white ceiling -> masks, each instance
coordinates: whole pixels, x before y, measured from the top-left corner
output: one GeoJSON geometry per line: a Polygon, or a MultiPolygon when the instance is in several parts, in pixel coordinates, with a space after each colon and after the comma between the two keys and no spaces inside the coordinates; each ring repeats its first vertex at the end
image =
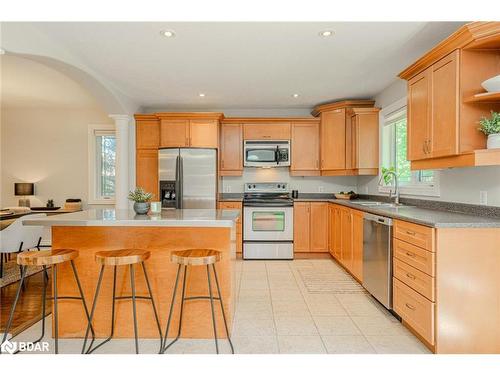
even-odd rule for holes
{"type": "Polygon", "coordinates": [[[116,89],[144,108],[184,109],[239,108],[310,108],[318,103],[345,98],[370,98],[392,83],[399,72],[423,53],[459,27],[462,23],[389,22],[277,23],[153,23],[149,22],[119,23],[41,23],[36,25],[39,30],[64,47],[113,84],[116,89]],[[176,38],[165,38],[159,34],[162,29],[175,29],[176,38]],[[329,38],[320,38],[317,33],[325,29],[334,29],[335,35],[329,38]],[[300,93],[298,100],[291,97],[292,93],[300,93]],[[197,95],[201,92],[207,94],[203,99],[197,95]]]}

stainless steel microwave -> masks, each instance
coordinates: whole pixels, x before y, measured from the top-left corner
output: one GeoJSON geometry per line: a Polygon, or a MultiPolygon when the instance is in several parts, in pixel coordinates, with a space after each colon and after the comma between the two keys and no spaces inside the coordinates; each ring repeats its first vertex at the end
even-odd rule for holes
{"type": "Polygon", "coordinates": [[[244,166],[249,167],[286,167],[290,166],[290,140],[246,140],[244,143],[244,166]]]}

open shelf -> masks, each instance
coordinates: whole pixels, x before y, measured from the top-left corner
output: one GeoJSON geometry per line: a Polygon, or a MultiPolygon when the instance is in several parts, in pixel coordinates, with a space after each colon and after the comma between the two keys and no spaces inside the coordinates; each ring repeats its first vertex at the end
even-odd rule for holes
{"type": "Polygon", "coordinates": [[[500,165],[500,149],[483,149],[452,156],[432,159],[411,161],[411,170],[436,169],[452,168],[463,167],[494,166],[500,165]]]}
{"type": "Polygon", "coordinates": [[[485,93],[482,93],[469,97],[464,100],[465,103],[491,103],[500,102],[500,92],[489,92],[485,93]]]}

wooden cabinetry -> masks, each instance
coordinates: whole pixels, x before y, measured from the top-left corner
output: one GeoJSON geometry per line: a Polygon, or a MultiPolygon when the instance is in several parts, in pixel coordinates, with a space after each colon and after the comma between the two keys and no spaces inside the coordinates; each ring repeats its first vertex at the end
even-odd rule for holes
{"type": "Polygon", "coordinates": [[[210,119],[177,119],[161,118],[160,137],[160,148],[173,147],[188,147],[211,148],[218,148],[218,121],[210,119]]]}
{"type": "Polygon", "coordinates": [[[244,140],[289,140],[291,135],[291,123],[286,121],[284,118],[279,121],[271,121],[267,119],[262,119],[257,122],[245,122],[243,125],[244,140]]]}
{"type": "Polygon", "coordinates": [[[142,187],[145,191],[153,193],[153,200],[159,200],[159,192],[158,169],[158,149],[136,149],[136,187],[142,187]]]}
{"type": "Polygon", "coordinates": [[[157,149],[159,146],[159,139],[160,129],[159,120],[154,116],[143,116],[136,119],[136,149],[157,149]]]}
{"type": "Polygon", "coordinates": [[[295,122],[291,124],[291,159],[290,174],[296,176],[315,176],[320,175],[319,154],[319,121],[313,121],[307,122],[295,122]]]}
{"type": "Polygon", "coordinates": [[[328,252],[328,203],[324,202],[294,202],[294,252],[328,252]]]}
{"type": "Polygon", "coordinates": [[[408,156],[413,170],[500,164],[500,153],[491,150],[477,154],[485,148],[486,137],[477,130],[479,119],[483,116],[489,116],[491,110],[500,111],[500,100],[474,100],[482,96],[475,96],[483,92],[481,85],[483,81],[500,73],[500,22],[475,22],[466,25],[439,44],[409,67],[398,75],[408,81],[408,156]]]}
{"type": "Polygon", "coordinates": [[[242,229],[243,215],[243,211],[242,202],[236,201],[223,201],[218,203],[218,209],[236,209],[240,211],[240,215],[236,223],[236,251],[241,254],[243,245],[242,238],[242,229]]]}
{"type": "Polygon", "coordinates": [[[238,176],[243,174],[243,139],[242,124],[236,123],[221,123],[220,142],[220,176],[238,176]]]}
{"type": "Polygon", "coordinates": [[[376,175],[378,171],[378,145],[379,141],[378,118],[378,108],[373,108],[374,101],[368,100],[352,100],[326,104],[316,107],[312,113],[320,116],[320,174],[329,176],[338,175],[376,175]]]}
{"type": "Polygon", "coordinates": [[[355,210],[351,210],[352,216],[352,254],[352,263],[351,272],[361,283],[363,280],[363,216],[364,218],[363,212],[355,210]]]}
{"type": "Polygon", "coordinates": [[[351,210],[348,208],[342,207],[341,210],[341,256],[339,260],[342,265],[349,270],[353,269],[352,268],[353,254],[353,220],[351,210]]]}

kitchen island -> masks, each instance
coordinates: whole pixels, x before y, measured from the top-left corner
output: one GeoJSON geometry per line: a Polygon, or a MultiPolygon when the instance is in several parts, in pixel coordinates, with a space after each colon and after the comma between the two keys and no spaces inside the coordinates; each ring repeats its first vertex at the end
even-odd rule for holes
{"type": "MultiPolygon", "coordinates": [[[[52,228],[52,248],[57,249],[66,248],[78,250],[80,255],[75,261],[87,303],[91,305],[97,283],[99,267],[94,258],[97,251],[133,248],[151,251],[151,257],[145,262],[163,330],[166,324],[178,265],[170,263],[171,251],[195,248],[213,249],[222,252],[222,260],[216,264],[226,314],[230,329],[233,316],[235,285],[234,262],[236,258],[236,221],[240,215],[238,210],[193,209],[179,210],[164,210],[159,215],[136,215],[134,211],[107,208],[89,210],[24,221],[24,225],[40,225],[52,228]]],[[[213,332],[209,302],[202,300],[192,300],[185,303],[182,338],[213,338],[213,332]]],[[[59,300],[59,336],[67,338],[84,337],[87,322],[79,300],[59,300]]],[[[108,337],[110,328],[113,272],[110,266],[105,272],[93,322],[97,337],[108,337]]],[[[132,319],[132,306],[130,301],[124,300],[116,302],[115,338],[134,338],[132,319]]],[[[137,305],[139,337],[144,338],[157,338],[158,334],[150,301],[138,300],[137,305]]],[[[188,268],[186,296],[208,294],[206,271],[201,267],[188,268]]],[[[58,266],[58,295],[78,295],[76,286],[69,263],[58,266]]],[[[131,295],[128,267],[117,267],[117,295],[131,295]]],[[[136,267],[136,295],[147,295],[146,284],[140,267],[136,267]]],[[[169,336],[173,336],[177,330],[180,298],[178,298],[175,312],[169,336]]],[[[225,337],[222,315],[216,308],[218,336],[225,337]]]]}

